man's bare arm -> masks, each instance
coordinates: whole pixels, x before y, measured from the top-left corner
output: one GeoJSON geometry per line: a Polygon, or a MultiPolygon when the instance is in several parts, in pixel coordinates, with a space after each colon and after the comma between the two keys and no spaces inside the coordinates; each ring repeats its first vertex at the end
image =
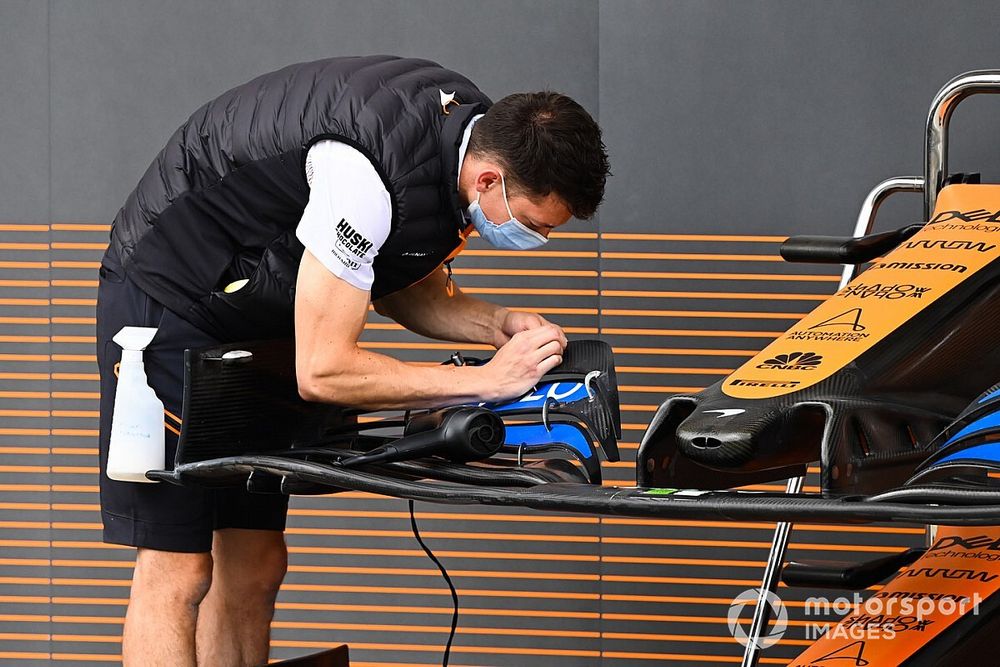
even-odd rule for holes
{"type": "Polygon", "coordinates": [[[501,400],[518,396],[532,387],[543,374],[560,363],[565,341],[557,327],[545,326],[515,334],[488,365],[480,367],[416,366],[360,348],[357,343],[363,330],[368,308],[369,294],[334,276],[306,250],[300,266],[295,297],[296,371],[300,394],[306,399],[368,409],[416,409],[483,400],[501,400]]]}
{"type": "MultiPolygon", "coordinates": [[[[485,343],[500,348],[517,332],[543,326],[556,326],[538,315],[513,310],[466,295],[452,280],[450,287],[448,274],[442,268],[415,285],[384,297],[373,304],[378,313],[391,318],[410,330],[431,338],[459,342],[485,343]]],[[[566,339],[560,329],[560,339],[565,347],[566,339]]]]}
{"type": "Polygon", "coordinates": [[[490,344],[498,347],[503,342],[501,330],[504,319],[508,312],[507,308],[465,295],[453,281],[449,290],[447,273],[442,267],[418,283],[373,302],[376,311],[394,320],[410,330],[430,338],[453,341],[490,344]]]}

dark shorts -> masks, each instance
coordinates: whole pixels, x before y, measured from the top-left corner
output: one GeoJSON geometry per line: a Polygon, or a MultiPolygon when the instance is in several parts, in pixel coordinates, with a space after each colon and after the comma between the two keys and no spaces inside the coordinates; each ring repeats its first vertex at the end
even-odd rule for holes
{"type": "Polygon", "coordinates": [[[166,463],[169,468],[174,460],[182,406],[184,349],[213,346],[219,342],[168,310],[142,292],[125,274],[113,250],[109,250],[101,263],[97,315],[97,353],[100,376],[100,493],[105,542],[173,552],[207,552],[211,550],[213,530],[233,528],[284,531],[288,498],[282,495],[251,494],[242,489],[206,489],[195,487],[182,487],[167,483],[135,483],[110,480],[105,474],[116,383],[115,368],[121,357],[121,348],[111,340],[123,326],[158,327],[158,332],[144,354],[144,366],[149,383],[165,406],[166,463]]]}

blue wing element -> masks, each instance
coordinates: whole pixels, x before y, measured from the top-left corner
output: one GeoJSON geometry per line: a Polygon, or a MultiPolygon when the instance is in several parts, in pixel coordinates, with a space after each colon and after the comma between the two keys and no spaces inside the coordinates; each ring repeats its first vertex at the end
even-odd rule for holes
{"type": "Polygon", "coordinates": [[[1000,388],[994,389],[996,390],[991,391],[976,402],[980,404],[985,403],[1000,396],[1000,388]]]}
{"type": "Polygon", "coordinates": [[[530,410],[534,409],[540,411],[547,400],[553,399],[561,403],[568,403],[588,398],[586,389],[583,383],[575,382],[551,382],[538,385],[535,390],[516,400],[500,403],[485,403],[481,405],[495,412],[505,412],[515,410],[530,410]]]}
{"type": "MultiPolygon", "coordinates": [[[[995,385],[986,391],[931,443],[927,450],[935,452],[922,463],[907,484],[920,484],[944,481],[964,483],[971,471],[978,470],[982,473],[1000,470],[1000,400],[1000,385],[995,385]],[[935,444],[944,441],[939,447],[935,444]]],[[[984,476],[975,482],[994,484],[984,476]]]]}
{"type": "Polygon", "coordinates": [[[998,427],[1000,424],[1000,409],[983,417],[969,424],[945,442],[942,448],[946,447],[959,440],[970,435],[998,427]]]}
{"type": "Polygon", "coordinates": [[[557,422],[550,424],[548,428],[542,424],[514,424],[506,426],[506,435],[503,450],[512,453],[517,453],[520,460],[521,455],[562,450],[568,452],[580,462],[585,470],[591,483],[600,485],[602,479],[600,463],[596,448],[583,424],[572,422],[557,422]]]}
{"type": "Polygon", "coordinates": [[[951,454],[935,462],[934,466],[960,461],[979,462],[1000,464],[1000,442],[992,442],[971,447],[951,454]]]}
{"type": "Polygon", "coordinates": [[[594,448],[591,442],[581,430],[571,424],[551,424],[551,431],[542,424],[535,425],[506,425],[506,433],[505,444],[514,447],[523,446],[530,450],[533,446],[546,445],[561,443],[583,458],[590,458],[594,452],[594,448]]]}

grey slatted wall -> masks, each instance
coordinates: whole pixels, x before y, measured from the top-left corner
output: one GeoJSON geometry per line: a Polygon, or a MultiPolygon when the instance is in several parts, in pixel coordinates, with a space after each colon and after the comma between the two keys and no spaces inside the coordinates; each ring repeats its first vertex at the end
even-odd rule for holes
{"type": "MultiPolygon", "coordinates": [[[[623,390],[626,461],[605,467],[608,483],[632,483],[631,458],[652,411],[667,395],[713,383],[832,292],[836,279],[831,270],[783,265],[776,257],[777,242],[788,232],[841,233],[849,228],[867,188],[886,176],[920,172],[921,127],[931,95],[947,78],[963,70],[1000,64],[992,33],[998,9],[992,3],[879,3],[556,1],[542,2],[336,2],[49,0],[0,0],[0,567],[0,663],[9,664],[116,662],[133,552],[100,543],[96,487],[96,379],[92,347],[96,266],[112,215],[166,137],[194,107],[227,87],[287,63],[335,54],[398,52],[434,58],[468,74],[494,96],[548,86],[571,94],[600,117],[616,172],[598,222],[573,226],[537,254],[493,253],[477,240],[456,264],[456,279],[469,291],[512,306],[536,309],[580,337],[600,336],[615,345],[623,390]]],[[[759,580],[771,527],[754,523],[644,521],[420,504],[417,513],[426,538],[454,575],[464,604],[454,663],[474,665],[685,665],[738,663],[741,650],[729,635],[724,619],[732,597],[759,580]]],[[[292,562],[274,626],[272,656],[287,657],[347,641],[359,665],[437,665],[451,610],[447,590],[410,537],[403,502],[358,494],[295,499],[288,534],[292,562]]],[[[921,539],[914,528],[811,526],[794,533],[792,556],[882,554],[921,539]]],[[[974,101],[956,116],[955,168],[995,170],[996,101],[974,101]]],[[[456,347],[419,340],[373,315],[365,344],[407,359],[434,363],[456,347]]],[[[763,664],[783,664],[805,645],[801,592],[781,591],[792,610],[793,627],[763,664]]],[[[885,226],[920,215],[916,200],[888,206],[885,226]]]]}

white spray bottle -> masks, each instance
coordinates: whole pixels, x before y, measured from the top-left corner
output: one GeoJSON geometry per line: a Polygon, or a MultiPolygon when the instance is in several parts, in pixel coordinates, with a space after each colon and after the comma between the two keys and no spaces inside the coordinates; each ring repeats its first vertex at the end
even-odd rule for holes
{"type": "Polygon", "coordinates": [[[122,481],[154,483],[144,475],[149,470],[165,468],[164,406],[148,383],[143,364],[143,351],[150,343],[157,332],[157,328],[141,327],[123,327],[112,339],[123,349],[113,411],[107,470],[107,476],[112,479],[122,481]]]}

